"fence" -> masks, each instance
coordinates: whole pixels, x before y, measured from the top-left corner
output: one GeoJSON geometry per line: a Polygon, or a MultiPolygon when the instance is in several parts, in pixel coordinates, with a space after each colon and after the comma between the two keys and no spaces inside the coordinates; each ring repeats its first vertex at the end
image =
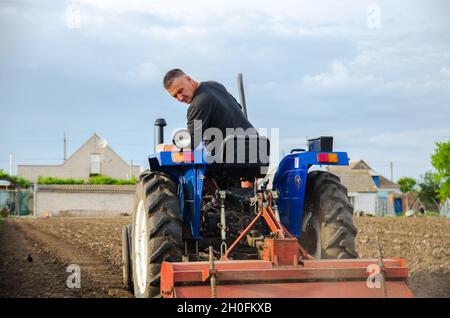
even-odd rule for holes
{"type": "Polygon", "coordinates": [[[6,209],[9,215],[22,216],[28,215],[32,214],[33,210],[33,192],[29,190],[18,189],[14,190],[0,189],[0,211],[6,209]]]}
{"type": "Polygon", "coordinates": [[[440,211],[440,215],[442,216],[446,216],[450,218],[450,199],[447,199],[442,205],[440,211]]]}

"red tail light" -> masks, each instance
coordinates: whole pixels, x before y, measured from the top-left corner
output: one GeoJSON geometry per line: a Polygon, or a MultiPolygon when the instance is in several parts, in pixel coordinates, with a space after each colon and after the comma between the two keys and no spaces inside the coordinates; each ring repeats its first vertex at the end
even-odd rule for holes
{"type": "Polygon", "coordinates": [[[338,155],[334,153],[329,153],[331,154],[325,153],[319,153],[317,156],[317,161],[320,163],[337,163],[338,161],[338,155]]]}

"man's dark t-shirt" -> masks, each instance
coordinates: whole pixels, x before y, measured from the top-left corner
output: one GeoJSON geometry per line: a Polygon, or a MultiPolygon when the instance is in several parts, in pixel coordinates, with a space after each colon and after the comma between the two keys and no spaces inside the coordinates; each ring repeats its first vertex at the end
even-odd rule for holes
{"type": "Polygon", "coordinates": [[[203,134],[206,129],[212,127],[220,129],[224,139],[227,134],[226,128],[242,128],[244,131],[252,127],[254,132],[250,134],[256,134],[256,131],[250,122],[246,118],[242,111],[241,106],[231,94],[226,89],[222,84],[214,81],[202,82],[197,89],[187,112],[187,127],[190,133],[192,142],[191,146],[195,149],[201,140],[195,140],[194,135],[194,130],[200,135],[200,127],[197,125],[194,126],[194,120],[202,120],[201,135],[203,139],[203,134]]]}

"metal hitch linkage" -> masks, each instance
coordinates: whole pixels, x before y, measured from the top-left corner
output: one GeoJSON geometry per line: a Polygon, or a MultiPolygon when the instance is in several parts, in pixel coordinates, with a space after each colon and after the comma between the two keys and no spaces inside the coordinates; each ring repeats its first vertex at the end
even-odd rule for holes
{"type": "Polygon", "coordinates": [[[302,257],[306,259],[313,259],[298,242],[296,238],[292,236],[286,228],[281,224],[272,208],[271,200],[273,195],[271,191],[263,191],[258,194],[259,198],[259,210],[256,216],[234,242],[227,251],[221,258],[221,260],[229,260],[229,257],[232,251],[248,232],[256,223],[261,216],[263,217],[270,229],[274,235],[273,239],[266,238],[264,246],[264,260],[270,260],[275,263],[282,261],[283,264],[286,261],[278,258],[276,254],[276,250],[280,249],[285,249],[294,252],[293,259],[289,260],[288,264],[298,264],[299,257],[302,257]]]}
{"type": "Polygon", "coordinates": [[[227,250],[226,237],[226,233],[227,229],[226,222],[225,205],[226,191],[219,191],[218,194],[219,194],[220,202],[220,222],[219,227],[221,230],[221,237],[222,243],[221,241],[220,251],[221,257],[225,254],[227,250]]]}

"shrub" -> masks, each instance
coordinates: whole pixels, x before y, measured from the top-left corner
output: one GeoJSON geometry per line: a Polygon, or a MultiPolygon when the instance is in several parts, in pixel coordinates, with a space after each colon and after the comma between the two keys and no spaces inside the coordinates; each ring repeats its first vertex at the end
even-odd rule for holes
{"type": "Polygon", "coordinates": [[[107,184],[120,185],[132,185],[137,183],[137,179],[133,177],[133,178],[129,180],[121,179],[115,179],[108,176],[104,176],[98,175],[100,176],[95,176],[90,178],[86,181],[82,179],[71,179],[73,178],[66,179],[62,179],[54,177],[46,177],[38,176],[38,184],[46,185],[57,184],[92,184],[103,185],[107,184]]]}
{"type": "Polygon", "coordinates": [[[8,210],[7,208],[3,208],[0,213],[0,217],[1,215],[0,219],[1,218],[7,218],[9,213],[8,214],[8,210]]]}
{"type": "Polygon", "coordinates": [[[108,176],[94,176],[96,177],[91,177],[88,182],[90,184],[105,184],[124,185],[135,184],[137,183],[137,179],[133,177],[133,178],[129,180],[121,179],[114,179],[108,176]]]}
{"type": "Polygon", "coordinates": [[[54,177],[45,177],[39,176],[38,179],[38,184],[48,185],[55,184],[83,184],[85,183],[83,179],[76,179],[70,178],[66,179],[62,179],[54,177]]]}

